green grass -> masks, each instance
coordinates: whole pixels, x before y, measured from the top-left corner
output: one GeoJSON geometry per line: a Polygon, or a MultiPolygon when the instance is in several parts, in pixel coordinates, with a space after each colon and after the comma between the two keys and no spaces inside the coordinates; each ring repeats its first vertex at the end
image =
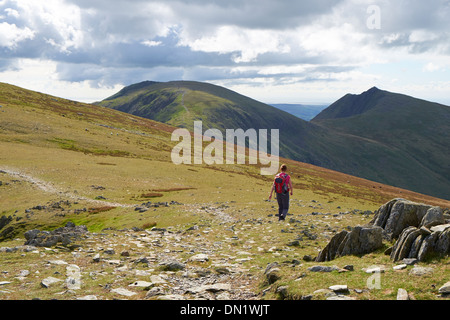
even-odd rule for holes
{"type": "Polygon", "coordinates": [[[338,101],[311,122],[304,121],[280,110],[221,87],[199,82],[181,81],[175,81],[166,83],[146,82],[130,86],[113,96],[99,103],[104,106],[192,130],[194,120],[202,120],[204,128],[216,128],[220,130],[241,128],[245,129],[280,129],[280,151],[282,156],[336,170],[368,179],[444,198],[449,194],[449,183],[445,170],[448,157],[448,128],[449,107],[401,95],[386,92],[376,89],[360,96],[348,95],[338,101]]]}
{"type": "MultiPolygon", "coordinates": [[[[361,272],[361,268],[374,264],[391,264],[381,252],[363,257],[344,257],[330,263],[340,265],[353,264],[356,271],[343,274],[311,275],[305,269],[314,263],[302,262],[302,266],[293,269],[282,262],[301,259],[305,255],[316,255],[334,233],[344,228],[369,222],[371,217],[358,214],[338,214],[353,209],[374,210],[387,201],[398,196],[442,206],[449,206],[448,202],[379,184],[309,165],[285,159],[294,183],[294,195],[291,202],[291,218],[299,221],[283,225],[275,222],[276,202],[266,202],[273,178],[261,176],[257,165],[174,165],[170,159],[170,152],[175,143],[169,140],[173,127],[113,110],[59,99],[1,84],[0,101],[5,117],[0,119],[0,169],[18,171],[23,176],[0,173],[0,215],[13,216],[14,234],[3,241],[0,246],[15,246],[23,244],[23,232],[32,229],[51,230],[63,226],[69,221],[87,226],[90,232],[100,233],[123,229],[161,227],[183,232],[192,225],[205,226],[208,232],[202,234],[209,243],[224,243],[218,252],[227,255],[236,255],[240,252],[249,252],[252,259],[243,263],[244,267],[259,278],[254,285],[257,291],[267,289],[262,273],[267,263],[277,261],[282,265],[283,278],[268,293],[267,298],[277,298],[276,287],[283,284],[288,285],[291,299],[296,299],[317,289],[344,281],[352,288],[363,288],[367,275],[361,272]],[[135,211],[133,206],[148,202],[177,202],[182,204],[150,209],[144,212],[135,211]],[[62,200],[69,200],[71,205],[64,205],[64,210],[32,210],[36,205],[47,205],[62,200]],[[304,239],[297,248],[286,245],[306,230],[318,235],[317,239],[304,239]],[[224,222],[217,215],[218,210],[234,219],[235,223],[224,222]],[[306,272],[308,276],[296,282],[298,276],[306,272]],[[158,194],[157,198],[145,198],[150,194],[158,194]],[[106,199],[101,202],[94,200],[100,196],[106,199]],[[310,215],[319,211],[322,215],[310,215]]],[[[363,293],[359,298],[375,299],[395,296],[395,287],[402,285],[418,298],[434,299],[434,291],[429,289],[431,279],[425,279],[415,290],[411,285],[407,287],[408,275],[390,272],[383,275],[386,286],[382,290],[363,293]]],[[[2,269],[10,272],[28,268],[34,273],[42,262],[35,254],[19,252],[0,256],[2,269]]],[[[88,284],[96,294],[106,298],[114,298],[100,287],[106,280],[87,278],[88,284]]],[[[445,261],[432,262],[437,268],[435,284],[441,283],[448,275],[445,261]]],[[[24,284],[25,289],[13,294],[11,298],[33,298],[37,288],[24,284]]],[[[87,256],[74,261],[81,266],[91,263],[87,256]]],[[[65,272],[54,267],[38,277],[50,276],[54,271],[65,272]]],[[[54,289],[45,292],[41,298],[54,298],[54,289]]],[[[48,252],[48,258],[62,253],[48,252]]],[[[67,260],[76,258],[68,252],[67,260]]]]}

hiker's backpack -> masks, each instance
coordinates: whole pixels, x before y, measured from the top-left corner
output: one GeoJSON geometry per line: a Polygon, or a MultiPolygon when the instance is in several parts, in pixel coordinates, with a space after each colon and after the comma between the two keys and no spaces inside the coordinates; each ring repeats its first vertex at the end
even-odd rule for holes
{"type": "Polygon", "coordinates": [[[280,193],[285,193],[288,191],[288,187],[286,182],[287,178],[287,174],[281,173],[275,177],[274,184],[276,193],[282,194],[280,193]]]}

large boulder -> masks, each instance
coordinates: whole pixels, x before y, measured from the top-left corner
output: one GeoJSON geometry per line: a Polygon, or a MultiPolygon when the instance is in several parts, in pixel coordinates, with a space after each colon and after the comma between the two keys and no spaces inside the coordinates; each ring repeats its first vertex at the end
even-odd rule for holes
{"type": "Polygon", "coordinates": [[[316,261],[320,262],[333,260],[334,258],[347,255],[360,255],[369,253],[379,249],[382,245],[382,228],[369,226],[364,227],[358,226],[353,228],[351,232],[345,231],[345,230],[337,234],[332,238],[327,246],[321,251],[316,259],[316,261]]]}
{"type": "Polygon", "coordinates": [[[444,256],[450,254],[450,224],[436,226],[429,229],[425,227],[418,228],[410,226],[410,227],[404,229],[399,238],[393,246],[390,258],[395,262],[407,258],[414,258],[419,261],[423,261],[433,255],[444,256]]]}
{"type": "Polygon", "coordinates": [[[419,228],[423,226],[429,228],[432,226],[445,223],[443,212],[441,208],[429,205],[418,203],[403,199],[393,199],[380,207],[377,211],[374,218],[371,222],[372,225],[383,228],[385,238],[390,241],[398,238],[404,229],[411,226],[419,228]]]}
{"type": "Polygon", "coordinates": [[[336,257],[339,247],[349,233],[348,231],[344,230],[339,233],[332,237],[332,238],[324,249],[321,250],[317,258],[316,257],[316,261],[321,262],[326,261],[330,261],[336,258],[336,257]]]}
{"type": "Polygon", "coordinates": [[[332,260],[339,256],[364,254],[372,252],[382,247],[383,238],[389,241],[397,240],[392,248],[390,256],[394,262],[406,258],[413,258],[423,261],[434,254],[444,256],[450,253],[450,223],[448,214],[438,207],[397,198],[385,203],[377,210],[374,219],[365,227],[356,227],[350,232],[344,230],[334,236],[323,250],[319,254],[316,260],[320,262],[332,260]]]}

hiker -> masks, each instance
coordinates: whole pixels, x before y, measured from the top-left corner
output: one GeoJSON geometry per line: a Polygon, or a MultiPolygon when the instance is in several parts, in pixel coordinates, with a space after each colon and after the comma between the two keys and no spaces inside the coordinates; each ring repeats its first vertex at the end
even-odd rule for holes
{"type": "Polygon", "coordinates": [[[293,190],[291,181],[290,176],[286,173],[287,167],[284,163],[280,168],[280,173],[276,175],[269,197],[269,201],[271,200],[274,189],[276,193],[279,210],[278,216],[280,221],[284,221],[288,212],[289,206],[289,191],[291,196],[293,194],[293,190]]]}

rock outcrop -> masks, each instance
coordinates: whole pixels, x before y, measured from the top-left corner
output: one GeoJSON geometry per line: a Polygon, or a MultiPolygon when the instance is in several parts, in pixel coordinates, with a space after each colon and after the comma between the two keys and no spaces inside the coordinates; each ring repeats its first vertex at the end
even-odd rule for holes
{"type": "Polygon", "coordinates": [[[440,207],[417,203],[402,199],[393,199],[379,208],[370,224],[383,228],[383,235],[388,241],[396,240],[390,254],[391,260],[398,261],[407,258],[417,259],[419,261],[424,261],[432,255],[444,256],[450,253],[450,222],[449,218],[440,207]]]}
{"type": "Polygon", "coordinates": [[[58,244],[62,244],[63,246],[67,246],[87,232],[86,226],[77,226],[71,222],[68,222],[65,227],[58,228],[52,231],[43,231],[35,229],[27,231],[24,235],[26,240],[25,245],[29,245],[37,247],[52,247],[58,244]]]}
{"type": "Polygon", "coordinates": [[[383,205],[376,211],[375,216],[371,223],[373,226],[377,226],[383,228],[383,234],[386,239],[390,241],[398,238],[404,229],[411,226],[418,228],[423,226],[427,228],[437,225],[446,223],[445,222],[442,208],[424,204],[412,202],[408,200],[396,198],[383,205]]]}
{"type": "Polygon", "coordinates": [[[319,262],[334,260],[336,257],[348,255],[359,255],[369,253],[379,249],[382,245],[382,228],[369,226],[368,227],[356,226],[351,232],[344,230],[334,236],[326,247],[321,251],[316,259],[319,262]]]}
{"type": "Polygon", "coordinates": [[[434,254],[440,256],[444,256],[450,253],[450,224],[445,224],[432,227],[429,229],[425,227],[417,228],[412,226],[405,229],[403,231],[393,247],[389,258],[395,262],[407,258],[414,258],[422,262],[434,254]]]}
{"type": "Polygon", "coordinates": [[[356,227],[350,232],[344,230],[334,236],[327,245],[319,254],[316,260],[320,262],[332,260],[339,256],[364,254],[372,252],[382,247],[383,238],[388,241],[396,241],[390,252],[390,256],[393,261],[398,261],[407,258],[417,259],[422,262],[434,254],[444,256],[450,253],[450,217],[439,207],[409,201],[402,199],[393,199],[380,207],[376,212],[375,216],[368,226],[356,227]]]}

